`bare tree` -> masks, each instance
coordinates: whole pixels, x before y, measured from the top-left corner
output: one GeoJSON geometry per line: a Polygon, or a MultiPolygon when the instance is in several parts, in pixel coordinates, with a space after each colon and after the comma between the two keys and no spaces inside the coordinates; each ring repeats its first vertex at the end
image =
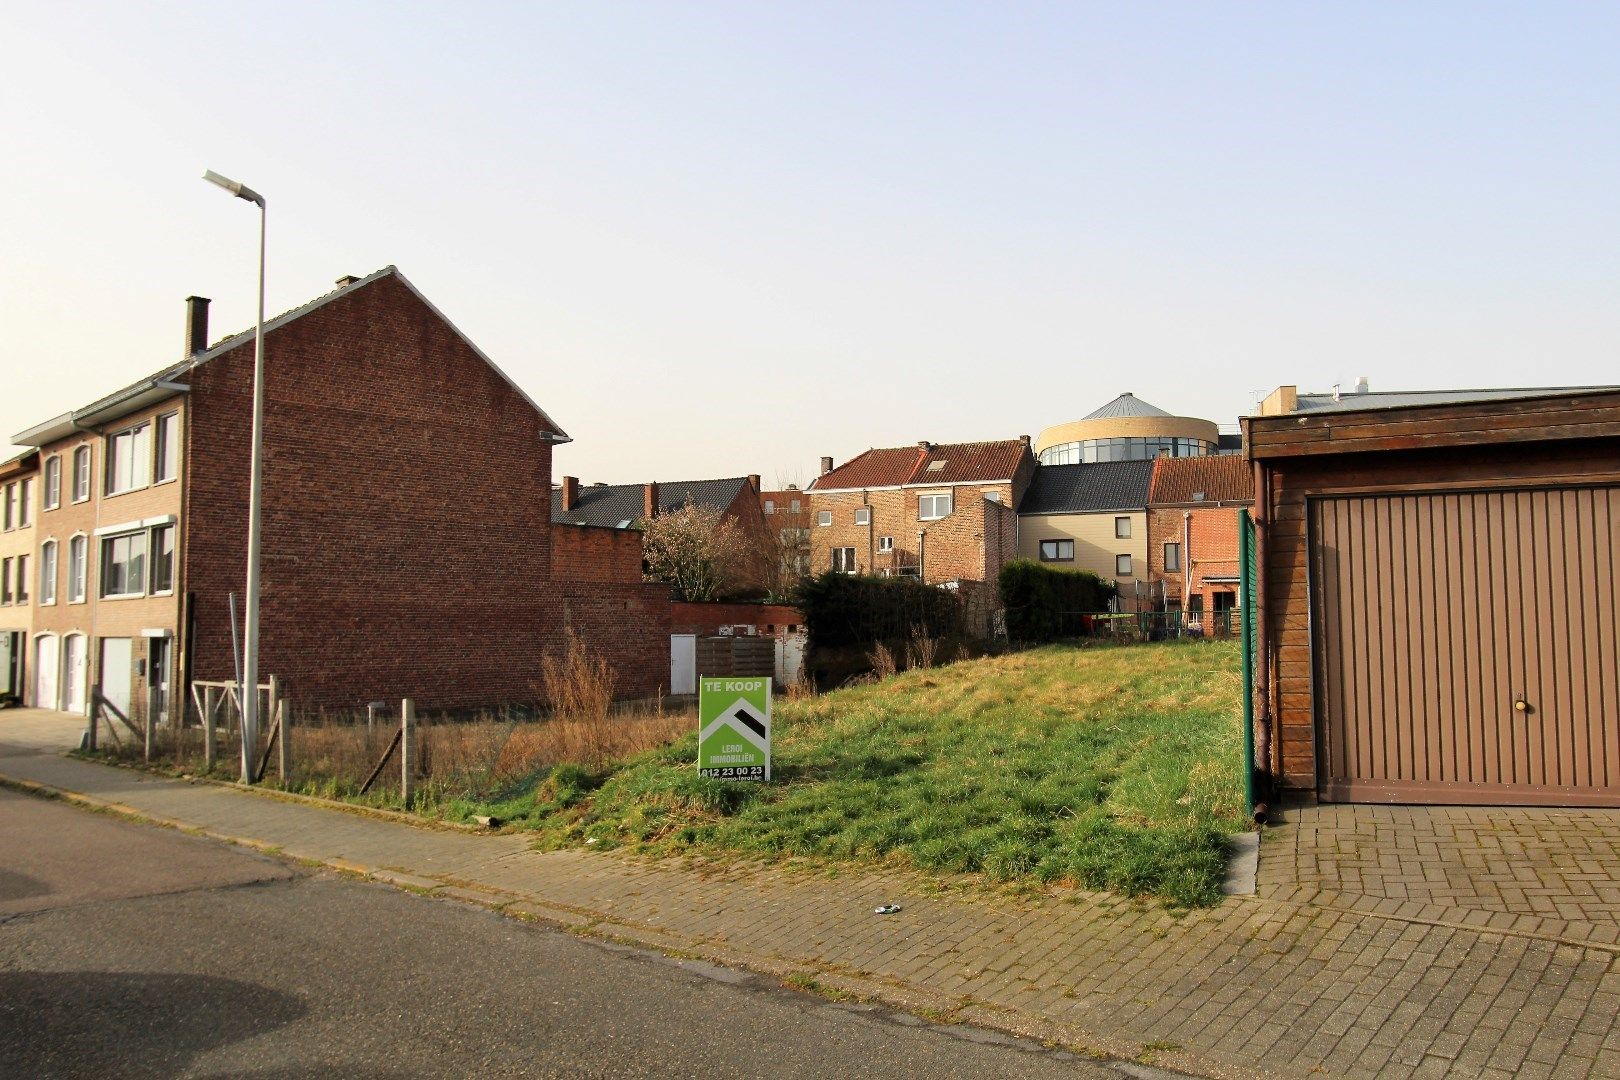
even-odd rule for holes
{"type": "Polygon", "coordinates": [[[644,534],[644,557],[647,580],[668,582],[672,585],[677,599],[685,601],[712,601],[734,588],[745,574],[751,555],[747,538],[735,522],[713,507],[697,505],[689,501],[681,509],[641,521],[639,525],[644,534]]]}
{"type": "Polygon", "coordinates": [[[808,495],[797,486],[796,477],[786,478],[778,474],[774,512],[763,517],[763,530],[753,540],[758,577],[769,598],[774,601],[790,600],[801,578],[809,571],[809,531],[811,515],[808,495]]]}

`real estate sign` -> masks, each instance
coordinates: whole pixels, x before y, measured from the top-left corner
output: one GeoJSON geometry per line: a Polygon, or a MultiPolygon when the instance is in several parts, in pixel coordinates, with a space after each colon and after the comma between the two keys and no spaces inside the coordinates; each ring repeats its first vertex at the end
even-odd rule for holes
{"type": "Polygon", "coordinates": [[[769,781],[771,767],[771,704],[772,686],[770,678],[705,678],[700,679],[698,768],[701,776],[721,779],[769,781]]]}

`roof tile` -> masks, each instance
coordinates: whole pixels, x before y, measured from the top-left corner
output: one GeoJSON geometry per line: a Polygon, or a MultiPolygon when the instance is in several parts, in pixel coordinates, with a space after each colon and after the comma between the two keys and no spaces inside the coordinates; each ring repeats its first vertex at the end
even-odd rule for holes
{"type": "Polygon", "coordinates": [[[1250,503],[1254,501],[1252,468],[1245,457],[1234,455],[1213,455],[1209,456],[1176,458],[1164,457],[1156,459],[1149,499],[1149,504],[1236,503],[1250,503]]]}
{"type": "Polygon", "coordinates": [[[1010,481],[1030,450],[1023,440],[1014,440],[871,449],[816,479],[810,487],[815,491],[899,486],[909,484],[991,483],[1010,481]]]}

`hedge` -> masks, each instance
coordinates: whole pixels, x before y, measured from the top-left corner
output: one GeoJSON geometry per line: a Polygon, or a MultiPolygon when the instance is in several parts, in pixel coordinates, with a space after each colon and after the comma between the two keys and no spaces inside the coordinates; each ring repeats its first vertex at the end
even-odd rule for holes
{"type": "Polygon", "coordinates": [[[878,642],[892,644],[904,641],[919,627],[934,639],[958,636],[963,625],[962,608],[954,593],[907,578],[882,578],[830,572],[801,580],[793,603],[803,612],[811,649],[830,649],[846,647],[868,648],[878,642]]]}
{"type": "Polygon", "coordinates": [[[1000,572],[999,581],[1002,598],[1006,606],[1008,636],[1015,641],[1044,642],[1075,633],[1078,627],[1077,613],[1094,613],[1107,610],[1108,602],[1117,594],[1117,587],[1088,571],[1054,569],[1026,558],[1008,562],[1000,572]]]}

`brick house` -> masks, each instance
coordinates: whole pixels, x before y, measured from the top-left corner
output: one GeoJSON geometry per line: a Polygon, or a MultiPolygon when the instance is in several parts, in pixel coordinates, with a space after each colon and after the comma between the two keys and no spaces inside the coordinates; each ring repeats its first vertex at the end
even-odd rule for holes
{"type": "MultiPolygon", "coordinates": [[[[628,694],[654,693],[668,672],[638,670],[651,643],[667,632],[667,609],[641,585],[573,581],[553,575],[548,495],[552,446],[569,437],[392,266],[364,278],[342,278],[333,292],[266,322],[261,631],[261,671],[283,678],[296,705],[354,709],[371,700],[410,696],[428,708],[473,708],[539,700],[539,657],[572,626],[622,667],[620,687],[628,694]]],[[[60,499],[42,506],[36,531],[39,550],[54,549],[56,603],[35,609],[34,649],[58,655],[64,676],[45,707],[83,708],[86,686],[96,684],[115,702],[170,718],[191,679],[234,679],[229,597],[243,590],[254,347],[251,331],[207,346],[207,299],[191,297],[183,357],[144,380],[14,437],[39,451],[41,471],[60,475],[60,499]]]]}
{"type": "Polygon", "coordinates": [[[1036,465],[1028,439],[956,444],[919,443],[914,447],[870,449],[835,469],[831,458],[822,458],[821,475],[809,486],[811,573],[828,571],[916,577],[927,583],[959,588],[970,608],[970,621],[985,630],[990,612],[1000,606],[994,583],[1002,566],[1018,552],[1018,519],[1015,509],[1030,484],[1036,465]]]}
{"type": "Polygon", "coordinates": [[[773,563],[765,568],[769,576],[767,592],[771,598],[780,600],[790,597],[798,581],[811,572],[810,541],[811,512],[807,492],[791,484],[780,490],[761,491],[761,509],[767,532],[765,545],[773,563]]]}
{"type": "Polygon", "coordinates": [[[1148,500],[1155,461],[1148,460],[1118,461],[1037,466],[1028,492],[1019,505],[1019,555],[1054,567],[1089,571],[1117,585],[1119,611],[1152,610],[1157,597],[1149,577],[1148,500]]]}
{"type": "MultiPolygon", "coordinates": [[[[1148,574],[1153,581],[1161,583],[1165,610],[1186,611],[1189,625],[1202,625],[1202,612],[1222,613],[1237,608],[1239,591],[1238,511],[1253,506],[1253,473],[1248,461],[1238,455],[1180,458],[1162,457],[1154,461],[1148,504],[1148,574]]],[[[1216,631],[1230,630],[1221,615],[1216,631]]]]}
{"type": "Polygon", "coordinates": [[[0,531],[0,698],[11,697],[23,699],[32,664],[29,656],[34,604],[37,594],[37,553],[34,524],[37,517],[36,492],[39,486],[39,455],[34,451],[27,451],[0,463],[0,511],[3,515],[3,527],[0,531]]]}
{"type": "Polygon", "coordinates": [[[718,511],[723,519],[733,521],[747,539],[751,557],[744,572],[743,591],[758,591],[766,588],[765,543],[767,528],[762,507],[759,475],[708,480],[660,482],[616,485],[598,484],[582,487],[576,477],[566,476],[551,491],[551,519],[554,525],[632,530],[638,521],[678,511],[689,504],[718,511]]]}

